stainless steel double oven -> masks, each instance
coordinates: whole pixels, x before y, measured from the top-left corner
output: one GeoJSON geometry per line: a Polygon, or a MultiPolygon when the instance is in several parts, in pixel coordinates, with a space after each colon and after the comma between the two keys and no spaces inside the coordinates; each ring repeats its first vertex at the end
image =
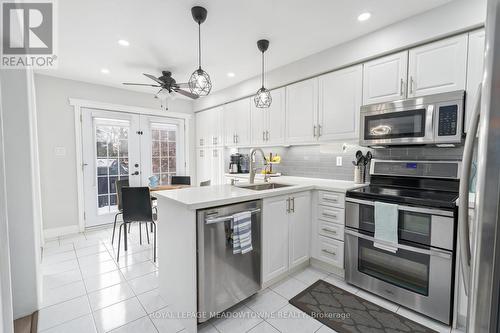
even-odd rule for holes
{"type": "Polygon", "coordinates": [[[432,162],[372,161],[372,180],[369,186],[348,192],[346,200],[346,222],[345,239],[346,281],[409,308],[450,325],[453,290],[456,232],[456,205],[458,180],[451,178],[458,173],[459,163],[432,162]],[[375,215],[374,203],[377,201],[398,204],[398,244],[394,245],[394,251],[374,247],[375,215]],[[440,172],[442,177],[432,178],[435,171],[440,172]],[[373,172],[378,169],[382,174],[373,172]],[[400,176],[402,170],[406,176],[400,176]]]}

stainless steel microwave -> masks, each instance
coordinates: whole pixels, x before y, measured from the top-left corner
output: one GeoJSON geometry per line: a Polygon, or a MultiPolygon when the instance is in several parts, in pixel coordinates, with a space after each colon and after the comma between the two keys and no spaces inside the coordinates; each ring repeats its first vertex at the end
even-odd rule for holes
{"type": "Polygon", "coordinates": [[[464,120],[465,90],[431,95],[384,103],[361,106],[360,135],[360,145],[374,148],[397,145],[423,145],[452,146],[461,144],[464,136],[464,120]]]}

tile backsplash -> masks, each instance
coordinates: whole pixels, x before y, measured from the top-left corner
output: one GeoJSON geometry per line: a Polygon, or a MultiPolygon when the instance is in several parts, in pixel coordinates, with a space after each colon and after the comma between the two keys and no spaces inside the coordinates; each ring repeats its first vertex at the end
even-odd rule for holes
{"type": "MultiPolygon", "coordinates": [[[[365,154],[369,149],[364,147],[360,147],[354,144],[333,143],[331,144],[304,146],[281,147],[263,148],[267,156],[271,151],[273,155],[278,154],[282,157],[281,164],[273,166],[273,171],[280,172],[284,175],[293,176],[346,180],[354,180],[354,167],[352,163],[356,151],[360,150],[365,154]],[[337,157],[342,157],[342,166],[336,166],[337,157]]],[[[463,147],[447,148],[423,147],[410,147],[375,149],[371,150],[374,158],[380,159],[409,160],[460,160],[462,156],[463,147]]],[[[262,166],[262,160],[259,154],[257,154],[257,165],[262,166]]],[[[239,149],[238,152],[248,154],[251,149],[239,149]]],[[[226,156],[227,161],[229,161],[230,150],[228,150],[226,156]]]]}

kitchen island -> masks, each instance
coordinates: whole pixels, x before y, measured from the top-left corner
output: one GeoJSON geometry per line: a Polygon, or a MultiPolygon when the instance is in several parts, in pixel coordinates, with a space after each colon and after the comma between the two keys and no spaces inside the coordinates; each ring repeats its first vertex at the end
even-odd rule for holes
{"type": "Polygon", "coordinates": [[[349,181],[344,181],[295,177],[281,177],[271,180],[275,183],[286,184],[290,186],[258,191],[231,185],[219,185],[204,187],[194,187],[182,189],[156,192],[155,195],[158,199],[158,241],[159,273],[159,286],[161,295],[165,298],[170,308],[172,319],[172,326],[186,329],[186,332],[196,332],[197,322],[197,210],[249,201],[289,195],[316,190],[343,192],[363,185],[357,185],[349,181]]]}

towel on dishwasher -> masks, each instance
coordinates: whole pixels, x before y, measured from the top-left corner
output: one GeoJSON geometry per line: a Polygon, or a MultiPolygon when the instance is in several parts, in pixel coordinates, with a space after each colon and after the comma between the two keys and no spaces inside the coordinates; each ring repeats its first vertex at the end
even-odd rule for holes
{"type": "Polygon", "coordinates": [[[397,251],[397,247],[391,246],[389,244],[398,244],[398,205],[381,202],[375,202],[374,208],[375,222],[375,234],[374,236],[375,240],[372,246],[394,253],[397,251]]]}
{"type": "Polygon", "coordinates": [[[237,254],[239,253],[244,254],[249,252],[253,250],[252,243],[251,226],[252,228],[251,217],[251,212],[245,211],[233,215],[232,227],[233,231],[233,254],[237,254]]]}

